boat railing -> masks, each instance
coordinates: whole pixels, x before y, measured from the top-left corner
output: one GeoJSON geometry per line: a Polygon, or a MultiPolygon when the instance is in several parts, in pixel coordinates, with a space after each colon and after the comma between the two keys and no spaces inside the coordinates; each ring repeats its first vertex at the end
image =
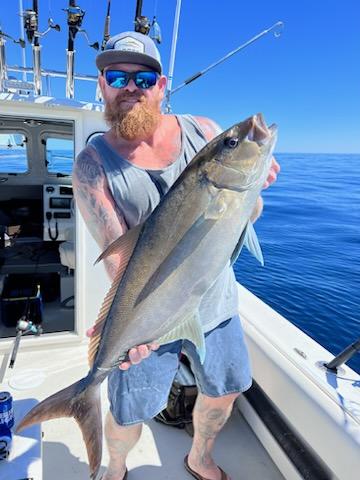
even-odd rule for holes
{"type": "MultiPolygon", "coordinates": [[[[22,80],[8,78],[7,75],[2,76],[0,71],[0,79],[2,79],[0,86],[0,92],[25,92],[32,93],[34,90],[34,86],[33,82],[29,82],[22,80]]],[[[51,96],[51,78],[63,78],[67,79],[67,72],[63,71],[41,69],[41,77],[44,77],[46,81],[45,83],[46,87],[43,93],[48,96],[51,96]]],[[[6,72],[23,73],[33,74],[33,69],[31,68],[19,66],[6,66],[6,72]]],[[[74,73],[74,80],[88,81],[97,83],[98,79],[97,75],[79,74],[74,73]]]]}

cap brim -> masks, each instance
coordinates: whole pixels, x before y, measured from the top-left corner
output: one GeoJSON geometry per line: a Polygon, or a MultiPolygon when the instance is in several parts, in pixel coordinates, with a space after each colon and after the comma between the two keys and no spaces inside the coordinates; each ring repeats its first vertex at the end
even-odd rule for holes
{"type": "Polygon", "coordinates": [[[112,64],[119,63],[134,63],[146,66],[154,70],[160,74],[162,73],[161,65],[158,61],[151,57],[147,55],[138,52],[124,51],[110,50],[100,53],[96,58],[96,62],[97,68],[101,71],[106,67],[112,64]]]}

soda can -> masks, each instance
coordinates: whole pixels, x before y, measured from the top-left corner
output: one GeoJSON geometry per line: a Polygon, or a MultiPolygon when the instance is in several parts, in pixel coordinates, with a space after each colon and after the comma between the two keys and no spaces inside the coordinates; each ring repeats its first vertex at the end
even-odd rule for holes
{"type": "Polygon", "coordinates": [[[12,434],[10,429],[4,424],[0,424],[0,461],[5,460],[7,460],[10,454],[12,441],[12,434]]]}
{"type": "Polygon", "coordinates": [[[4,425],[10,429],[14,426],[14,421],[13,400],[11,394],[8,392],[0,392],[0,425],[4,425]]]}

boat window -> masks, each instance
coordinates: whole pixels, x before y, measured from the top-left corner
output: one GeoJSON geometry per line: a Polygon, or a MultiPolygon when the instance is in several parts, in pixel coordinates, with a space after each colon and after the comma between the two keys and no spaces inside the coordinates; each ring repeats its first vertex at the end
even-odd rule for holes
{"type": "Polygon", "coordinates": [[[46,146],[46,162],[47,168],[49,173],[57,174],[57,173],[70,175],[72,171],[73,164],[74,158],[74,143],[73,139],[66,139],[62,138],[48,137],[45,142],[46,146]]]}
{"type": "Polygon", "coordinates": [[[24,173],[28,172],[28,161],[26,143],[27,140],[24,134],[14,131],[9,131],[5,132],[0,132],[0,173],[7,173],[11,174],[24,173]]]}

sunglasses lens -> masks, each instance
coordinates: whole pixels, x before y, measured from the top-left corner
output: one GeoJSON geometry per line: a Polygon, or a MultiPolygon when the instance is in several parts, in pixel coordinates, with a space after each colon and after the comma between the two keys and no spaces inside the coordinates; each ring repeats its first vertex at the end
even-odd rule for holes
{"type": "Polygon", "coordinates": [[[150,71],[145,71],[141,72],[137,72],[136,74],[135,81],[136,86],[142,89],[147,89],[155,85],[157,81],[157,76],[156,72],[150,71]]]}
{"type": "Polygon", "coordinates": [[[157,81],[157,73],[152,71],[147,71],[129,72],[113,70],[108,70],[105,72],[105,76],[107,84],[113,88],[121,88],[125,87],[129,83],[129,79],[133,79],[137,87],[143,89],[147,89],[155,85],[157,81]]]}
{"type": "Polygon", "coordinates": [[[128,78],[126,72],[109,70],[105,72],[106,81],[108,85],[114,88],[123,88],[128,82],[128,78]]]}

